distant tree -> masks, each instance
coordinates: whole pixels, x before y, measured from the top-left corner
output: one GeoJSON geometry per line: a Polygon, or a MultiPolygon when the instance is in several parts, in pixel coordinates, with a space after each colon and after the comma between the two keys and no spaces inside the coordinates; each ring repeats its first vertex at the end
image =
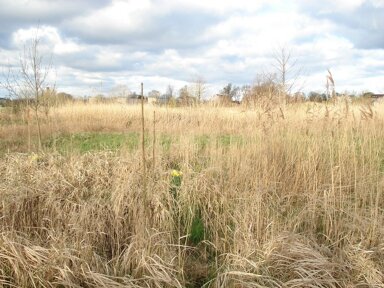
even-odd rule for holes
{"type": "Polygon", "coordinates": [[[109,101],[107,100],[112,98],[109,98],[105,97],[105,95],[100,93],[98,94],[90,99],[92,99],[92,102],[97,103],[106,103],[109,101]]]}
{"type": "Polygon", "coordinates": [[[179,98],[181,99],[185,99],[189,97],[190,96],[189,94],[187,85],[183,86],[179,91],[179,98]]]}
{"type": "MultiPolygon", "coordinates": [[[[49,74],[50,74],[52,65],[51,61],[52,57],[47,55],[43,55],[40,50],[40,45],[39,28],[37,28],[35,34],[28,44],[24,48],[23,54],[20,58],[20,67],[18,68],[9,69],[4,81],[0,83],[0,85],[8,91],[10,96],[17,99],[25,99],[27,112],[28,128],[29,126],[29,109],[32,109],[37,126],[38,134],[38,149],[42,150],[42,143],[41,126],[39,114],[40,107],[42,106],[45,87],[51,87],[55,86],[47,84],[49,74]]],[[[30,135],[28,135],[29,143],[30,141],[30,135]]]]}
{"type": "Polygon", "coordinates": [[[166,90],[165,94],[161,95],[158,100],[158,102],[160,105],[164,105],[168,106],[170,104],[175,104],[175,95],[174,88],[172,85],[168,85],[166,88],[166,90]]]}
{"type": "Polygon", "coordinates": [[[184,105],[192,105],[196,103],[196,98],[192,96],[191,92],[190,91],[190,87],[189,87],[186,85],[180,89],[179,92],[179,102],[184,105]]]}
{"type": "Polygon", "coordinates": [[[153,91],[148,92],[148,97],[159,98],[161,94],[160,92],[156,90],[151,90],[153,91]]]}
{"type": "Polygon", "coordinates": [[[290,97],[289,98],[289,103],[301,103],[305,101],[306,99],[305,94],[302,92],[296,92],[290,97]]]}
{"type": "Polygon", "coordinates": [[[112,88],[109,94],[113,97],[117,97],[126,98],[131,94],[131,92],[128,87],[127,85],[123,84],[119,84],[112,88]]]}
{"type": "Polygon", "coordinates": [[[166,89],[166,91],[165,95],[167,95],[167,97],[172,98],[174,98],[174,87],[172,85],[168,85],[166,89]]]}
{"type": "Polygon", "coordinates": [[[225,86],[224,86],[220,92],[221,97],[223,97],[224,102],[230,103],[233,100],[237,100],[240,91],[240,87],[236,86],[231,83],[229,83],[225,86]]]}
{"type": "Polygon", "coordinates": [[[265,73],[267,74],[258,74],[255,83],[249,88],[247,92],[244,96],[243,102],[247,105],[256,107],[257,106],[266,109],[270,108],[275,105],[279,104],[279,98],[275,96],[278,95],[280,90],[279,84],[276,83],[276,79],[275,74],[271,74],[265,73]]]}
{"type": "Polygon", "coordinates": [[[71,102],[74,101],[74,97],[70,94],[64,92],[60,92],[56,94],[57,102],[59,104],[63,104],[67,102],[71,102]]]}
{"type": "Polygon", "coordinates": [[[291,50],[284,46],[276,50],[273,56],[274,60],[273,66],[275,67],[277,74],[277,82],[280,86],[279,92],[280,104],[285,105],[288,96],[292,95],[295,92],[291,91],[295,88],[296,92],[300,91],[301,87],[297,87],[302,69],[298,67],[297,63],[297,59],[293,58],[292,55],[291,50]]]}
{"type": "Polygon", "coordinates": [[[242,95],[243,95],[243,97],[248,94],[249,94],[249,93],[251,90],[252,86],[248,84],[246,84],[242,86],[240,90],[242,95]]]}
{"type": "Polygon", "coordinates": [[[202,76],[195,76],[193,80],[192,81],[192,88],[194,96],[198,102],[201,102],[202,98],[203,98],[206,92],[206,82],[202,76]]]}
{"type": "Polygon", "coordinates": [[[129,99],[130,98],[136,99],[140,97],[141,96],[137,94],[135,90],[134,92],[133,92],[129,95],[129,99]]]}
{"type": "Polygon", "coordinates": [[[374,94],[373,92],[369,91],[364,91],[352,98],[353,103],[363,104],[367,105],[372,103],[372,97],[374,94]]]}
{"type": "Polygon", "coordinates": [[[323,93],[320,93],[312,91],[310,92],[309,92],[308,96],[308,100],[312,102],[322,102],[327,101],[327,95],[323,93]]]}
{"type": "Polygon", "coordinates": [[[367,92],[363,92],[361,96],[362,97],[367,98],[371,98],[374,93],[369,91],[365,91],[367,92]]]}

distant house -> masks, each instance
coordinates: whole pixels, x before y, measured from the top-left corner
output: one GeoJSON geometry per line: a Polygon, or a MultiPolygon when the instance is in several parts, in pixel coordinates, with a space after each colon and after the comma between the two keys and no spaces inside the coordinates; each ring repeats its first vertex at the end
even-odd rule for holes
{"type": "Polygon", "coordinates": [[[383,102],[384,100],[384,94],[377,94],[370,92],[364,94],[365,97],[369,97],[371,99],[372,103],[379,102],[383,102]]]}
{"type": "MultiPolygon", "coordinates": [[[[142,96],[136,94],[132,94],[131,96],[127,98],[127,103],[130,104],[140,104],[141,102],[142,96]]],[[[148,98],[144,96],[143,97],[144,103],[147,103],[148,102],[148,98]]]]}

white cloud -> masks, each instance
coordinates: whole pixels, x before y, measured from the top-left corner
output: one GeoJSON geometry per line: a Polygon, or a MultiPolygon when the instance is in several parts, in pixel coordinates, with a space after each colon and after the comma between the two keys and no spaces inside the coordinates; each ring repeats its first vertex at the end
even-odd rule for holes
{"type": "Polygon", "coordinates": [[[370,2],[376,7],[378,8],[383,7],[384,7],[384,0],[371,0],[370,2]]]}
{"type": "Polygon", "coordinates": [[[348,40],[344,38],[333,35],[327,34],[322,37],[317,38],[313,43],[313,47],[318,55],[320,55],[324,62],[331,64],[336,63],[341,63],[345,61],[349,61],[353,55],[353,44],[348,40]]]}
{"type": "Polygon", "coordinates": [[[365,89],[364,85],[380,89],[378,82],[382,80],[384,62],[381,31],[384,0],[339,0],[333,1],[297,0],[293,1],[273,0],[250,1],[246,0],[231,1],[227,0],[198,1],[192,0],[101,0],[95,1],[1,0],[0,27],[5,27],[11,18],[16,28],[0,29],[0,63],[16,63],[24,44],[33,38],[36,29],[27,25],[34,19],[42,19],[40,31],[42,53],[53,53],[58,72],[57,82],[70,92],[80,95],[88,94],[102,83],[102,92],[107,93],[109,88],[118,83],[128,84],[129,89],[139,91],[134,87],[144,80],[146,89],[165,89],[166,85],[173,84],[179,88],[196,75],[204,77],[212,88],[221,87],[229,81],[238,85],[252,83],[258,73],[273,71],[273,52],[283,45],[292,50],[292,55],[298,57],[299,66],[304,67],[307,90],[324,89],[325,70],[330,67],[341,90],[349,87],[365,89]]]}
{"type": "Polygon", "coordinates": [[[351,12],[356,9],[360,7],[365,3],[370,2],[370,0],[325,0],[321,1],[313,0],[295,0],[297,7],[302,8],[315,14],[320,14],[340,12],[351,12]]]}
{"type": "Polygon", "coordinates": [[[206,1],[184,0],[165,0],[164,2],[166,6],[171,7],[177,7],[185,9],[192,9],[207,12],[221,14],[226,14],[238,11],[245,11],[250,13],[257,11],[261,8],[267,3],[275,3],[279,1],[273,0],[261,0],[257,1],[241,0],[234,1],[228,0],[212,0],[206,1]]]}
{"type": "MultiPolygon", "coordinates": [[[[0,67],[4,68],[1,70],[7,70],[9,66],[10,67],[13,67],[19,65],[19,57],[20,55],[18,51],[10,50],[8,50],[0,48],[0,67]]],[[[0,73],[3,72],[7,72],[5,71],[1,71],[0,69],[0,73]]]]}
{"type": "Polygon", "coordinates": [[[96,56],[96,60],[97,60],[96,64],[103,67],[113,67],[120,66],[121,64],[122,59],[123,55],[121,53],[112,51],[105,50],[101,50],[96,56]]]}
{"type": "Polygon", "coordinates": [[[62,39],[58,32],[57,28],[49,26],[43,26],[38,28],[35,27],[26,29],[20,29],[13,33],[13,44],[19,49],[25,46],[29,47],[28,46],[31,40],[38,39],[40,40],[42,52],[53,51],[54,54],[60,54],[75,53],[84,50],[84,47],[82,47],[70,39],[62,39]]]}

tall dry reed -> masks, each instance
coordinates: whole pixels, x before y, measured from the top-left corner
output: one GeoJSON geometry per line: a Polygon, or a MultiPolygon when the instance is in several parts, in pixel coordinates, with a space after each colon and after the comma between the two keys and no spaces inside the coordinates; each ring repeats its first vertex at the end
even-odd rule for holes
{"type": "MultiPolygon", "coordinates": [[[[245,111],[240,108],[168,108],[156,107],[156,121],[151,122],[153,109],[146,109],[146,164],[147,184],[148,198],[143,208],[141,146],[133,150],[126,149],[78,152],[63,154],[47,149],[41,154],[23,153],[21,144],[17,152],[3,153],[0,164],[0,227],[0,284],[4,287],[176,287],[312,287],[383,287],[384,247],[383,191],[384,187],[384,114],[381,106],[365,108],[345,105],[294,104],[283,109],[245,111]],[[151,125],[156,125],[157,141],[150,141],[151,133],[151,125]]],[[[124,133],[141,130],[140,106],[104,105],[68,105],[52,111],[52,121],[42,122],[43,138],[83,132],[124,133]]],[[[25,124],[14,119],[0,128],[4,145],[15,139],[23,139],[25,124]]]]}

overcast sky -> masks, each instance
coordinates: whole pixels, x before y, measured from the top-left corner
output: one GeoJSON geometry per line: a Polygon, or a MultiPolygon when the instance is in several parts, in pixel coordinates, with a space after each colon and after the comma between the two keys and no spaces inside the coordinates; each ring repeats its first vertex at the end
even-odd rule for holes
{"type": "Polygon", "coordinates": [[[213,94],[229,82],[239,85],[254,83],[260,73],[274,73],[274,53],[284,46],[289,50],[296,64],[290,78],[299,72],[300,85],[304,91],[324,91],[327,69],[331,69],[338,92],[369,90],[375,92],[384,92],[384,0],[295,0],[235,0],[57,0],[0,0],[0,66],[18,65],[23,48],[34,35],[38,26],[42,55],[52,55],[54,72],[52,76],[58,89],[78,96],[91,95],[98,93],[109,94],[112,88],[118,85],[126,85],[130,90],[139,92],[140,82],[144,82],[145,91],[156,89],[164,93],[168,84],[177,89],[199,77],[204,78],[209,87],[207,94],[213,94]]]}

